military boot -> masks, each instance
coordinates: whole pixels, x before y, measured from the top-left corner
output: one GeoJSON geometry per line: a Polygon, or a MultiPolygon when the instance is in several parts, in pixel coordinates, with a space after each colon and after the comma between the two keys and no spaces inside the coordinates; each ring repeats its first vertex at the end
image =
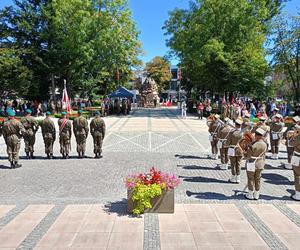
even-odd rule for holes
{"type": "Polygon", "coordinates": [[[12,162],[11,160],[10,165],[11,169],[14,169],[15,168],[13,160],[12,162]]]}
{"type": "Polygon", "coordinates": [[[26,158],[29,159],[30,159],[30,156],[29,152],[26,152],[26,158]]]}
{"type": "Polygon", "coordinates": [[[30,158],[33,159],[35,158],[33,154],[33,152],[30,153],[30,158]]]}
{"type": "Polygon", "coordinates": [[[47,159],[50,159],[50,155],[51,154],[47,153],[47,159]]]}
{"type": "Polygon", "coordinates": [[[52,152],[50,155],[50,159],[53,159],[54,158],[52,152]]]}

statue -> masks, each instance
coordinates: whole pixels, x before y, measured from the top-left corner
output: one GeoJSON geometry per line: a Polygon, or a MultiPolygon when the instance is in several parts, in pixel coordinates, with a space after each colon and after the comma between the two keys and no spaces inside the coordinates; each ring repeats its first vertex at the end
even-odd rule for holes
{"type": "Polygon", "coordinates": [[[141,103],[143,107],[150,108],[156,107],[157,103],[159,102],[158,89],[156,82],[150,77],[148,76],[144,81],[142,84],[140,94],[141,92],[141,103]]]}

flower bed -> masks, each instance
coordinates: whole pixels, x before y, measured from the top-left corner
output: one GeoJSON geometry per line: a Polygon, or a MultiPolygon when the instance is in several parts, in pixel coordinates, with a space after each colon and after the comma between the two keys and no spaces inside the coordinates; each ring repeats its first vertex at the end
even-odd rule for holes
{"type": "Polygon", "coordinates": [[[157,212],[174,213],[174,190],[180,183],[180,181],[175,175],[161,172],[152,167],[149,173],[143,173],[135,175],[131,175],[126,177],[125,181],[128,192],[128,213],[140,214],[146,212],[157,212]]]}

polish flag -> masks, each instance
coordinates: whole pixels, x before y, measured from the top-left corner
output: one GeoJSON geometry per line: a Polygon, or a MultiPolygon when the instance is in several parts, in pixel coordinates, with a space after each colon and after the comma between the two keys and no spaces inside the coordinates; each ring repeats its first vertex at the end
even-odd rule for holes
{"type": "Polygon", "coordinates": [[[72,113],[71,112],[71,107],[70,102],[67,91],[66,84],[66,80],[64,80],[64,86],[62,98],[62,109],[67,111],[68,114],[72,113]]]}

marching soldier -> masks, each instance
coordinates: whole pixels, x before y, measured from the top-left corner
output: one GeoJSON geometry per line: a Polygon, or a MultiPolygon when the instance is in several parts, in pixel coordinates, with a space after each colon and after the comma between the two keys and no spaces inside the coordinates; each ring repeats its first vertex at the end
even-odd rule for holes
{"type": "Polygon", "coordinates": [[[247,131],[251,131],[252,127],[253,126],[251,121],[250,120],[250,115],[247,111],[247,113],[245,113],[245,117],[243,119],[242,129],[244,132],[247,131]]]}
{"type": "Polygon", "coordinates": [[[100,117],[100,113],[97,111],[95,114],[95,119],[94,117],[90,124],[90,131],[93,138],[94,144],[94,150],[95,158],[102,158],[101,153],[102,155],[102,143],[104,139],[105,135],[105,132],[106,128],[104,120],[100,117]]]}
{"type": "Polygon", "coordinates": [[[291,163],[293,167],[294,176],[295,182],[295,193],[291,198],[295,200],[300,201],[300,127],[299,125],[295,125],[295,130],[296,134],[289,140],[289,144],[294,148],[293,157],[292,155],[291,163]]]}
{"type": "Polygon", "coordinates": [[[234,183],[240,183],[240,177],[241,163],[243,155],[243,153],[241,147],[239,147],[239,143],[243,136],[243,132],[241,131],[241,127],[243,123],[242,117],[241,119],[240,117],[235,120],[235,129],[230,133],[226,142],[225,143],[226,146],[229,147],[228,152],[228,154],[230,161],[232,175],[230,179],[229,178],[229,182],[234,183]]]}
{"type": "Polygon", "coordinates": [[[285,123],[281,122],[282,117],[280,114],[276,114],[273,121],[270,126],[270,138],[272,154],[272,159],[278,159],[279,145],[280,141],[282,137],[282,130],[284,126],[284,124],[285,123]]]}
{"type": "MultiPolygon", "coordinates": [[[[284,135],[284,136],[286,139],[286,146],[288,159],[288,163],[284,165],[284,168],[287,169],[293,169],[291,162],[292,157],[293,155],[294,149],[295,148],[290,145],[289,140],[290,139],[297,133],[295,129],[295,126],[294,126],[289,129],[288,129],[284,135]]],[[[298,116],[293,117],[293,119],[294,123],[300,125],[300,117],[298,116]]]]}
{"type": "Polygon", "coordinates": [[[26,109],[26,115],[21,120],[21,122],[25,130],[23,137],[24,137],[25,148],[25,152],[27,157],[27,159],[33,159],[34,157],[33,155],[34,151],[35,137],[36,133],[38,130],[38,123],[31,115],[32,111],[30,109],[26,109]]]}
{"type": "Polygon", "coordinates": [[[20,122],[15,119],[15,113],[12,109],[7,111],[9,121],[4,122],[3,129],[3,131],[2,129],[4,139],[7,146],[7,150],[8,158],[10,162],[11,166],[12,169],[20,166],[19,164],[18,166],[19,156],[20,144],[20,140],[22,136],[25,131],[24,128],[20,122]]]}
{"type": "Polygon", "coordinates": [[[49,112],[46,112],[46,117],[42,122],[41,126],[42,134],[45,146],[45,152],[47,156],[48,159],[53,159],[53,146],[54,142],[56,139],[56,131],[54,123],[50,118],[51,112],[47,111],[49,112]]]}
{"type": "Polygon", "coordinates": [[[227,170],[228,168],[228,146],[225,145],[225,143],[229,135],[233,128],[233,124],[231,120],[229,118],[225,118],[225,123],[218,132],[217,136],[218,140],[218,148],[220,149],[221,167],[222,170],[227,170]]]}
{"type": "Polygon", "coordinates": [[[213,159],[217,159],[218,157],[218,150],[217,146],[218,140],[217,135],[219,128],[220,130],[221,124],[219,121],[220,116],[217,114],[215,114],[214,117],[215,117],[215,121],[211,122],[210,126],[209,124],[209,128],[208,132],[210,133],[209,139],[211,143],[211,147],[212,153],[211,158],[213,159]]]}
{"type": "Polygon", "coordinates": [[[248,147],[246,155],[247,161],[246,165],[248,182],[248,193],[244,196],[248,199],[253,200],[253,199],[258,200],[260,195],[260,186],[261,175],[264,168],[265,162],[265,155],[268,148],[268,146],[264,138],[266,131],[261,128],[258,128],[255,132],[255,140],[252,145],[248,147]]]}
{"type": "Polygon", "coordinates": [[[71,123],[67,118],[67,113],[63,111],[62,114],[61,112],[62,118],[58,120],[59,130],[59,134],[60,150],[61,155],[62,153],[63,159],[68,159],[71,148],[71,142],[72,128],[71,123]]]}
{"type": "Polygon", "coordinates": [[[79,110],[78,113],[79,116],[73,120],[73,131],[76,139],[78,156],[79,158],[83,158],[85,157],[86,145],[86,140],[88,135],[89,129],[88,122],[86,118],[82,116],[82,110],[79,110]]]}

